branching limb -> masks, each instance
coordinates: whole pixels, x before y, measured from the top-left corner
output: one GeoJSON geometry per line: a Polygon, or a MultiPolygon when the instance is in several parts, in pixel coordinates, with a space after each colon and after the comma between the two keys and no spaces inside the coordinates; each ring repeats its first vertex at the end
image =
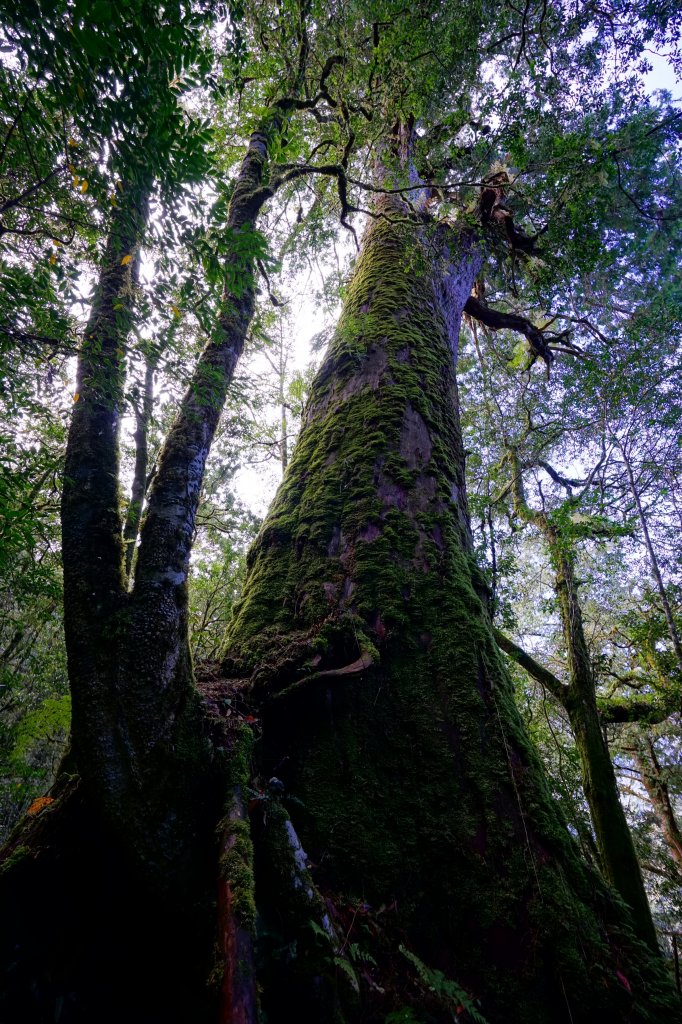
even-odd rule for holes
{"type": "Polygon", "coordinates": [[[469,315],[494,330],[507,329],[523,334],[529,342],[533,355],[533,361],[539,357],[544,361],[549,371],[555,357],[543,332],[524,317],[517,314],[508,314],[488,307],[472,296],[469,296],[463,310],[469,315]]]}
{"type": "Polygon", "coordinates": [[[630,723],[636,722],[650,725],[659,724],[671,716],[679,708],[679,700],[665,694],[651,694],[620,698],[616,697],[606,698],[597,697],[597,704],[601,721],[605,724],[630,723]]]}
{"type": "Polygon", "coordinates": [[[579,480],[565,477],[557,472],[550,464],[543,460],[538,460],[537,465],[544,469],[553,480],[568,491],[571,495],[573,487],[581,486],[586,483],[585,479],[579,480]]]}
{"type": "Polygon", "coordinates": [[[523,668],[553,696],[564,708],[568,698],[569,687],[551,672],[543,666],[510,639],[497,628],[493,627],[494,638],[500,648],[523,668]]]}
{"type": "Polygon", "coordinates": [[[330,680],[341,679],[352,675],[356,675],[370,668],[373,663],[373,659],[368,653],[362,653],[356,661],[342,667],[329,669],[313,673],[298,680],[272,696],[271,701],[278,701],[289,696],[293,693],[297,692],[311,684],[320,680],[330,680]]]}
{"type": "Polygon", "coordinates": [[[17,196],[0,204],[0,214],[19,205],[26,199],[38,191],[53,178],[60,174],[63,169],[62,167],[57,167],[36,182],[17,196]]]}
{"type": "Polygon", "coordinates": [[[278,298],[272,291],[270,280],[262,260],[257,258],[256,262],[258,269],[265,282],[270,302],[276,307],[282,307],[287,305],[288,303],[278,298]]]}

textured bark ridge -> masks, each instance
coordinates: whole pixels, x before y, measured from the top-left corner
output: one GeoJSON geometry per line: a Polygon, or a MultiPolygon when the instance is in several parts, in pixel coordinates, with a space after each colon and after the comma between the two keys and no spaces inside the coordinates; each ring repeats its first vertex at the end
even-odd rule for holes
{"type": "Polygon", "coordinates": [[[313,386],[301,434],[280,491],[252,551],[244,594],[227,639],[223,669],[258,715],[257,772],[271,782],[253,817],[255,897],[265,932],[258,939],[262,1003],[271,1024],[289,1019],[294,1004],[298,1021],[447,1021],[468,1006],[491,1023],[680,1020],[677,1002],[650,953],[631,933],[626,908],[580,860],[520,722],[488,622],[485,588],[471,556],[451,338],[479,264],[470,240],[450,238],[446,249],[427,225],[419,235],[381,218],[370,227],[334,340],[313,386]],[[308,859],[311,898],[316,893],[342,940],[327,940],[307,904],[284,898],[281,875],[273,882],[273,859],[260,851],[283,809],[308,859]],[[443,303],[443,280],[448,273],[450,302],[443,303]]]}

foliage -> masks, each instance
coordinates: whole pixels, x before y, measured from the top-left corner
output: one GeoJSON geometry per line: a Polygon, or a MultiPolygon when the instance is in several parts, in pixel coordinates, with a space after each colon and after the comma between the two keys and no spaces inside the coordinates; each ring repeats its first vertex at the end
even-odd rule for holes
{"type": "Polygon", "coordinates": [[[413,966],[416,970],[421,981],[431,993],[435,996],[436,1000],[455,1015],[455,1019],[464,1013],[476,1024],[489,1024],[484,1016],[480,1013],[470,995],[458,984],[445,976],[441,971],[430,968],[426,965],[412,952],[401,946],[400,951],[413,966]]]}

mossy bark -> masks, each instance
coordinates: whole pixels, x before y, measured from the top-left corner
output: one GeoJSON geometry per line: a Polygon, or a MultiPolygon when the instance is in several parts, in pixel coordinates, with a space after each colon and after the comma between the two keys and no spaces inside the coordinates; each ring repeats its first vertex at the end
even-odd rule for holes
{"type": "Polygon", "coordinates": [[[67,447],[62,512],[66,642],[73,711],[71,745],[46,804],[23,820],[0,855],[2,1021],[83,1020],[167,1020],[213,1002],[203,984],[213,936],[210,922],[214,844],[212,829],[220,807],[198,695],[193,689],[189,656],[182,657],[171,688],[162,663],[147,656],[150,647],[135,646],[133,625],[140,622],[134,596],[128,593],[123,546],[123,524],[118,479],[119,423],[123,408],[126,340],[134,317],[139,250],[146,225],[151,182],[146,174],[130,173],[113,214],[91,311],[79,355],[76,396],[67,447]]]}
{"type": "Polygon", "coordinates": [[[91,313],[79,355],[77,392],[67,446],[62,503],[62,554],[64,570],[64,620],[72,705],[71,760],[82,781],[85,797],[112,831],[112,842],[119,842],[127,867],[158,889],[171,888],[196,856],[186,837],[196,829],[195,793],[207,768],[199,705],[194,693],[186,639],[177,634],[172,640],[178,655],[173,663],[153,632],[138,593],[129,593],[124,560],[124,530],[119,487],[119,424],[122,413],[127,336],[134,318],[139,251],[146,224],[151,181],[146,175],[131,174],[113,216],[91,313]]]}
{"type": "MultiPolygon", "coordinates": [[[[394,211],[387,204],[369,229],[334,340],[313,385],[302,428],[285,480],[249,557],[248,579],[224,648],[224,674],[238,680],[261,716],[260,771],[276,776],[295,831],[308,855],[314,887],[343,926],[343,951],[351,947],[361,963],[359,991],[342,1002],[345,1021],[383,1021],[387,1013],[411,1006],[419,1021],[451,1020],[451,1011],[421,984],[398,949],[401,944],[480,1001],[480,1011],[489,1022],[679,1020],[677,1003],[650,952],[631,934],[626,909],[581,861],[546,785],[541,766],[523,729],[491,631],[485,588],[471,554],[453,352],[461,312],[480,264],[473,237],[392,223],[394,211]]],[[[287,1019],[294,998],[299,1021],[335,1019],[300,999],[300,979],[294,964],[267,1006],[270,1024],[287,1019]]],[[[264,921],[272,917],[272,880],[256,873],[256,902],[264,921]]]]}
{"type": "MultiPolygon", "coordinates": [[[[28,820],[0,858],[8,866],[0,890],[13,903],[0,938],[0,964],[12,966],[17,914],[35,903],[34,934],[21,927],[21,965],[8,986],[5,1019],[81,1021],[93,1020],[104,1001],[124,1019],[163,1020],[209,1019],[218,1001],[215,988],[206,988],[214,944],[217,875],[215,826],[224,803],[209,725],[194,679],[187,630],[187,573],[196,510],[207,456],[230,380],[244,342],[255,302],[255,250],[247,244],[230,250],[221,313],[161,454],[142,529],[133,586],[129,589],[124,556],[124,528],[119,489],[119,426],[125,382],[125,346],[134,315],[137,256],[146,224],[151,181],[131,174],[113,217],[90,318],[79,357],[77,393],[67,449],[62,515],[66,639],[73,707],[71,752],[57,785],[68,776],[78,778],[78,816],[69,818],[58,801],[45,812],[55,826],[45,831],[46,845],[28,820]],[[67,907],[72,926],[68,939],[80,955],[55,958],[56,936],[39,937],[37,899],[52,907],[57,891],[60,914],[67,907]],[[115,862],[117,875],[97,913],[92,901],[99,869],[110,873],[115,862]],[[144,956],[137,941],[127,941],[121,930],[125,920],[153,949],[146,986],[142,977],[144,956]],[[144,989],[144,1011],[136,1019],[132,995],[139,981],[144,989]],[[22,1011],[30,989],[34,1006],[22,1011]],[[94,962],[94,949],[109,959],[94,962]],[[65,991],[74,1004],[64,1010],[65,991]],[[19,862],[12,852],[28,850],[19,862]]],[[[253,234],[258,213],[267,196],[259,188],[271,135],[282,127],[282,115],[275,114],[252,137],[235,184],[227,224],[235,237],[253,234]]]]}
{"type": "Polygon", "coordinates": [[[575,576],[572,553],[563,546],[559,537],[550,531],[549,535],[567,654],[570,682],[565,704],[581,761],[583,787],[593,823],[601,867],[605,877],[615,888],[630,907],[637,933],[658,954],[658,944],[632,836],[621,804],[613,765],[599,716],[594,677],[585,638],[575,576]]]}
{"type": "Polygon", "coordinates": [[[520,518],[535,525],[540,531],[547,546],[554,574],[554,587],[559,607],[567,661],[568,685],[563,684],[495,630],[498,643],[545,686],[563,706],[568,716],[580,758],[582,782],[594,829],[602,872],[629,906],[637,934],[658,954],[659,949],[650,909],[632,837],[620,800],[614,769],[603,730],[592,665],[585,636],[575,568],[575,552],[572,539],[548,514],[531,509],[526,500],[520,461],[516,452],[511,449],[509,459],[512,472],[512,492],[515,511],[520,518]]]}

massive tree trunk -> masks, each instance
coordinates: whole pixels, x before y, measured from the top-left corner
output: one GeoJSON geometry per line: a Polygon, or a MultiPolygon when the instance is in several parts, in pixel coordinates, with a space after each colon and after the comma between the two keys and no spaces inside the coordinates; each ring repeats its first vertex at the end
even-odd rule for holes
{"type": "MultiPolygon", "coordinates": [[[[253,764],[251,838],[255,844],[227,874],[232,898],[253,899],[253,878],[260,925],[259,982],[268,1023],[298,1020],[384,1021],[387,1012],[405,1012],[391,1019],[445,1021],[467,1005],[494,1022],[679,1020],[679,1010],[651,952],[632,935],[626,908],[580,860],[521,724],[490,628],[486,589],[472,557],[464,483],[464,454],[459,430],[453,344],[480,260],[473,236],[405,225],[403,211],[386,202],[368,232],[331,349],[313,385],[301,433],[281,489],[249,557],[249,572],[224,655],[225,692],[244,700],[243,715],[260,738],[253,764]]],[[[253,910],[241,918],[246,930],[253,925],[253,910]]]]}

